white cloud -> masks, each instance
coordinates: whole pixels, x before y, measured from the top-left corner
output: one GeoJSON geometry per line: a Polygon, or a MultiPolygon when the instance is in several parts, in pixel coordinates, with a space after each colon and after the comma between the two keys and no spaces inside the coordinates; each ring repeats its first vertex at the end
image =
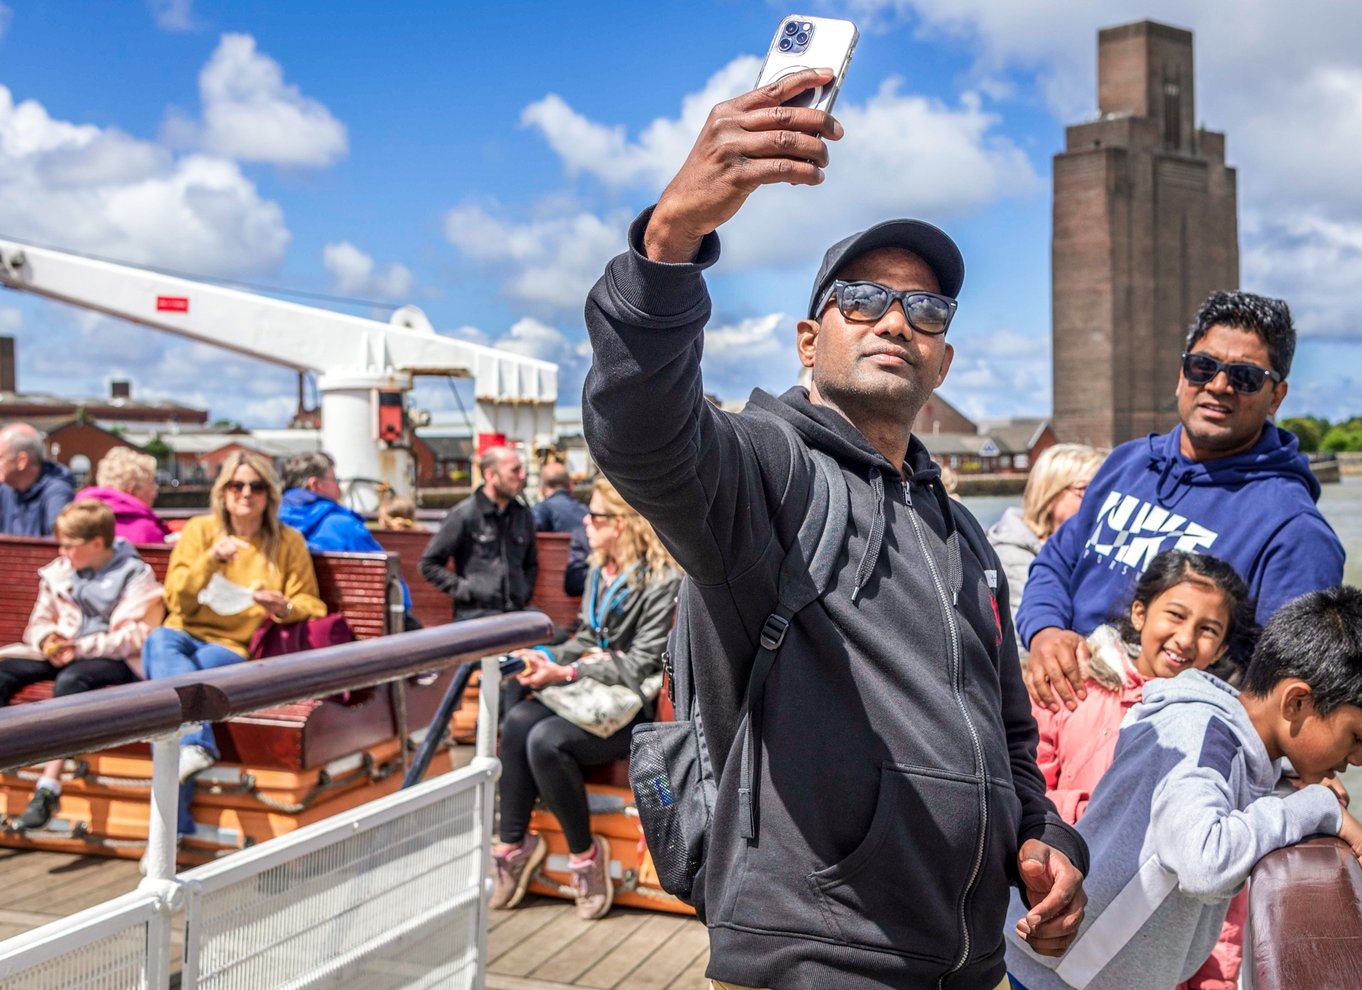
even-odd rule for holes
{"type": "Polygon", "coordinates": [[[464,204],[447,212],[444,225],[447,239],[468,259],[503,277],[503,292],[508,298],[535,313],[550,316],[579,312],[590,287],[600,275],[607,260],[623,249],[629,213],[621,212],[602,218],[586,211],[532,219],[522,223],[500,217],[475,204],[464,204]]]}
{"type": "Polygon", "coordinates": [[[571,174],[588,173],[617,186],[640,184],[660,189],[682,164],[713,105],[750,89],[761,62],[752,56],[742,56],[712,75],[700,91],[684,97],[678,117],[656,119],[642,129],[636,142],[629,139],[625,128],[597,123],[576,112],[559,96],[553,93],[526,107],[521,116],[522,123],[539,129],[571,174]]]}
{"type": "MultiPolygon", "coordinates": [[[[1026,155],[998,131],[999,117],[984,110],[977,94],[966,93],[955,107],[904,90],[903,79],[889,78],[865,103],[840,102],[837,113],[847,136],[831,145],[826,181],[815,190],[775,185],[758,190],[724,229],[726,268],[777,267],[807,261],[810,244],[824,244],[886,217],[905,214],[938,218],[959,216],[1006,196],[1035,194],[1042,187],[1026,155]],[[923,154],[923,135],[930,135],[931,154],[923,154]]],[[[590,174],[613,187],[637,186],[657,193],[682,164],[713,104],[749,89],[758,68],[757,60],[744,55],[713,75],[699,92],[685,96],[678,116],[653,120],[631,141],[624,129],[590,121],[554,94],[526,107],[521,120],[539,129],[571,174],[590,174]]]]}
{"type": "Polygon", "coordinates": [[[0,334],[11,335],[17,334],[25,325],[23,313],[18,309],[11,307],[0,307],[0,334]]]}
{"type": "Polygon", "coordinates": [[[386,299],[398,299],[408,296],[414,282],[410,269],[399,263],[393,263],[377,271],[372,258],[347,240],[326,245],[323,250],[323,266],[333,276],[338,291],[350,295],[375,296],[386,299]]]}
{"type": "Polygon", "coordinates": [[[528,357],[564,364],[576,363],[578,356],[574,344],[559,329],[526,316],[513,324],[507,333],[495,340],[493,347],[528,357]]]}
{"type": "Polygon", "coordinates": [[[122,259],[135,264],[159,264],[217,274],[245,274],[270,269],[280,261],[290,236],[278,204],[264,199],[234,163],[202,155],[175,156],[163,148],[115,130],[54,119],[40,103],[30,100],[16,104],[9,90],[0,85],[0,228],[12,235],[122,259]]]}
{"type": "Polygon", "coordinates": [[[195,30],[199,25],[193,11],[193,0],[149,0],[149,6],[156,25],[163,30],[174,32],[185,32],[195,30]]]}
{"type": "Polygon", "coordinates": [[[973,419],[1021,415],[1046,415],[1050,406],[1050,387],[1051,373],[1049,348],[1035,339],[1008,328],[960,335],[953,340],[954,360],[941,390],[944,398],[973,419]]]}
{"type": "Polygon", "coordinates": [[[327,166],[345,155],[348,149],[347,129],[321,102],[302,94],[298,87],[285,82],[280,63],[257,50],[255,39],[248,34],[224,34],[216,50],[199,75],[199,84],[202,107],[202,123],[195,123],[173,112],[164,128],[167,138],[178,143],[193,142],[212,153],[240,161],[255,161],[287,166],[327,166]]]}

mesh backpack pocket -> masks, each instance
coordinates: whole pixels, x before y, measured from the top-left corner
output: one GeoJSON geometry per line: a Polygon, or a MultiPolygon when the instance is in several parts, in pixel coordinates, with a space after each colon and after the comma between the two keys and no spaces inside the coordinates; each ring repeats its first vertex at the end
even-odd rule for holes
{"type": "Polygon", "coordinates": [[[630,783],[659,882],[665,891],[690,903],[697,875],[703,867],[716,787],[696,720],[638,724],[632,734],[629,774],[630,783]]]}

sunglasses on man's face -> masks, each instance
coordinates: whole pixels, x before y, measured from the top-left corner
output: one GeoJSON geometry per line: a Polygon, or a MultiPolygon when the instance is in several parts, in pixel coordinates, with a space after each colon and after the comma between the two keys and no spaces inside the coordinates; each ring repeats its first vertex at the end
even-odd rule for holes
{"type": "Polygon", "coordinates": [[[838,280],[832,283],[818,307],[819,312],[834,298],[841,316],[852,322],[875,322],[884,316],[896,300],[902,304],[908,323],[915,331],[932,336],[938,336],[946,333],[958,305],[955,300],[935,293],[919,290],[895,290],[874,281],[857,281],[849,282],[838,280]]]}
{"type": "Polygon", "coordinates": [[[1200,353],[1183,353],[1182,358],[1182,373],[1189,384],[1204,385],[1212,381],[1222,370],[1226,373],[1228,384],[1235,392],[1246,395],[1258,392],[1269,377],[1275,383],[1282,382],[1282,375],[1275,371],[1247,363],[1224,363],[1209,355],[1200,353]]]}
{"type": "Polygon", "coordinates": [[[260,481],[254,481],[246,482],[234,480],[226,483],[224,488],[238,495],[247,490],[254,494],[262,494],[268,491],[269,486],[266,482],[260,481]]]}

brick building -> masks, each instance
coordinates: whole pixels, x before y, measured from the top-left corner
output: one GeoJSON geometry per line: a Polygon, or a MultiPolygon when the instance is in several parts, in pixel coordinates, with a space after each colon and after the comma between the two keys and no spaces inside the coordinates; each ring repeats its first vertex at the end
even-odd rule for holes
{"type": "Polygon", "coordinates": [[[1098,32],[1098,118],[1066,129],[1066,150],[1054,158],[1053,243],[1053,427],[1059,439],[1109,447],[1149,432],[1168,430],[1177,420],[1174,399],[1178,362],[1188,325],[1210,290],[1238,288],[1238,255],[1235,170],[1225,165],[1225,135],[1196,128],[1193,94],[1193,38],[1191,32],[1143,20],[1098,32]]]}

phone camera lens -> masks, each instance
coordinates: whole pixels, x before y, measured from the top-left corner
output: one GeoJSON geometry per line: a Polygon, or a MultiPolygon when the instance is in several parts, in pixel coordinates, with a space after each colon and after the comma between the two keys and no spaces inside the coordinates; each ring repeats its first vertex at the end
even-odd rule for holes
{"type": "Polygon", "coordinates": [[[797,22],[792,21],[785,24],[784,33],[788,35],[794,35],[799,30],[799,26],[797,22]]]}
{"type": "Polygon", "coordinates": [[[806,32],[801,31],[795,35],[794,40],[796,44],[802,46],[808,44],[809,37],[806,32]]]}
{"type": "Polygon", "coordinates": [[[781,52],[788,52],[793,46],[792,41],[787,37],[780,39],[778,47],[781,52]]]}

